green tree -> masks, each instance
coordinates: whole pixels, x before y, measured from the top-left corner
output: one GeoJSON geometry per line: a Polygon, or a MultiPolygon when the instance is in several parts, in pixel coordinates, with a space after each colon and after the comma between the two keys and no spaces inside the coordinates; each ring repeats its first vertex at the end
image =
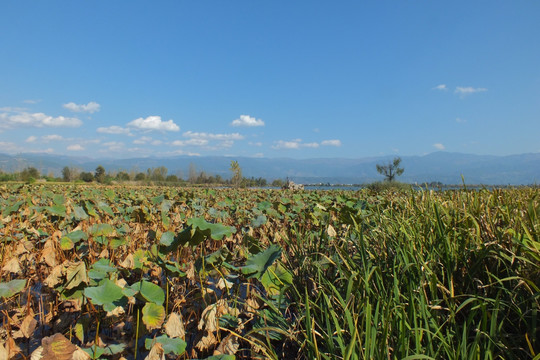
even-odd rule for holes
{"type": "Polygon", "coordinates": [[[158,181],[164,181],[168,172],[167,168],[163,166],[155,168],[149,169],[148,168],[148,173],[151,180],[158,181]]]}
{"type": "Polygon", "coordinates": [[[404,171],[404,169],[399,167],[399,166],[401,162],[401,158],[399,157],[395,157],[393,161],[383,165],[379,164],[376,165],[376,168],[379,173],[385,176],[385,180],[390,182],[394,180],[396,176],[401,176],[404,171]]]}
{"type": "Polygon", "coordinates": [[[62,173],[63,181],[66,182],[70,182],[71,180],[71,171],[69,167],[67,166],[66,166],[62,169],[62,173]]]}
{"type": "Polygon", "coordinates": [[[32,167],[26,167],[20,174],[20,176],[21,180],[25,181],[29,181],[38,179],[40,177],[40,173],[39,172],[36,168],[32,167]]]}
{"type": "Polygon", "coordinates": [[[130,177],[128,173],[124,171],[120,171],[116,176],[116,179],[120,181],[129,181],[130,179],[130,177]]]}
{"type": "Polygon", "coordinates": [[[96,168],[94,176],[95,180],[99,183],[103,183],[105,180],[105,168],[102,166],[100,165],[96,168]]]}
{"type": "Polygon", "coordinates": [[[94,176],[89,172],[81,172],[79,176],[79,179],[85,182],[92,182],[94,180],[94,176]]]}
{"type": "Polygon", "coordinates": [[[179,182],[179,179],[177,175],[171,174],[166,177],[166,181],[168,182],[172,182],[176,183],[179,182]]]}
{"type": "Polygon", "coordinates": [[[242,171],[237,161],[233,160],[231,162],[230,169],[231,173],[232,171],[232,175],[231,182],[234,187],[238,187],[241,185],[242,181],[242,171]]]}
{"type": "Polygon", "coordinates": [[[135,175],[135,180],[138,181],[142,181],[146,180],[146,175],[142,172],[140,172],[135,175]]]}

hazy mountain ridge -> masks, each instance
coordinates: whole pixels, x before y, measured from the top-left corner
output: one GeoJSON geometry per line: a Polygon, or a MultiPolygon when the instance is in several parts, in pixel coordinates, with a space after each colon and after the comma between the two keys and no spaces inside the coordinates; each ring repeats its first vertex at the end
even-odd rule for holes
{"type": "MultiPolygon", "coordinates": [[[[7,172],[19,171],[31,165],[46,174],[51,172],[58,176],[64,166],[73,166],[92,173],[98,165],[102,165],[109,171],[145,172],[149,168],[167,166],[169,174],[176,174],[186,178],[191,164],[195,165],[197,171],[204,171],[208,174],[218,174],[224,177],[230,177],[230,160],[238,160],[245,177],[262,177],[269,180],[288,177],[296,182],[305,183],[362,183],[381,180],[382,176],[376,172],[375,164],[389,162],[394,156],[360,158],[356,159],[334,158],[322,158],[302,159],[280,158],[227,157],[217,156],[195,157],[182,156],[163,158],[95,159],[46,154],[24,154],[12,155],[0,154],[0,170],[7,172]]],[[[400,180],[405,182],[418,183],[437,181],[447,184],[460,184],[462,174],[467,184],[507,185],[531,184],[540,183],[540,153],[536,153],[502,156],[465,154],[459,153],[437,152],[422,156],[402,156],[402,167],[406,170],[400,180]]]]}

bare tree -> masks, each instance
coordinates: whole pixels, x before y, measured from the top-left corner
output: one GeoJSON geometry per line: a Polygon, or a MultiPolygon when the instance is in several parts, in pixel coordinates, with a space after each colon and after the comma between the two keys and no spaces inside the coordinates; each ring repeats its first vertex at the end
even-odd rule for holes
{"type": "Polygon", "coordinates": [[[390,182],[393,181],[396,176],[401,176],[404,171],[404,169],[399,167],[399,166],[401,162],[401,157],[397,157],[393,159],[393,161],[388,163],[384,165],[378,164],[376,165],[377,171],[381,174],[385,176],[385,180],[390,182]]]}
{"type": "Polygon", "coordinates": [[[233,186],[238,187],[241,185],[242,179],[242,171],[237,161],[233,160],[232,162],[231,160],[230,170],[232,173],[231,184],[232,182],[233,186]]]}

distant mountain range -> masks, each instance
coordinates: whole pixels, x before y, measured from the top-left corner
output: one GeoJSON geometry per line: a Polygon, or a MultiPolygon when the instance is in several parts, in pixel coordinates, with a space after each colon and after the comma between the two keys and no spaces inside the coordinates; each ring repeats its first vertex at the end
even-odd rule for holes
{"type": "MultiPolygon", "coordinates": [[[[238,160],[245,177],[262,177],[270,180],[287,177],[299,183],[361,184],[384,179],[376,170],[376,165],[392,161],[392,156],[360,158],[356,159],[334,158],[297,159],[281,158],[226,157],[220,156],[192,157],[184,156],[162,158],[96,159],[45,154],[22,154],[14,155],[0,154],[0,170],[7,172],[20,171],[26,167],[33,166],[45,174],[53,173],[57,177],[64,166],[76,167],[84,171],[93,172],[98,165],[104,166],[107,171],[145,172],[149,168],[164,166],[168,168],[168,174],[175,174],[184,178],[188,176],[190,164],[194,165],[197,171],[204,171],[208,174],[220,175],[226,178],[230,177],[230,160],[238,160]]],[[[540,184],[540,153],[503,156],[478,155],[444,152],[436,152],[423,156],[402,156],[402,167],[406,170],[398,180],[411,183],[440,182],[444,184],[461,184],[463,174],[466,184],[505,185],[540,184]]]]}

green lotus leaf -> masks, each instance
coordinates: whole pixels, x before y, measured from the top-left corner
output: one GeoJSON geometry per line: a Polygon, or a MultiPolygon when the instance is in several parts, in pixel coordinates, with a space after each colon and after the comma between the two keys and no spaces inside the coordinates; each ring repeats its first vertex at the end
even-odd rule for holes
{"type": "Polygon", "coordinates": [[[248,258],[245,266],[241,268],[242,272],[250,278],[260,278],[264,273],[273,263],[277,259],[281,256],[282,249],[278,245],[272,244],[269,248],[259,253],[248,258]]]}
{"type": "Polygon", "coordinates": [[[114,238],[109,241],[109,245],[112,249],[116,249],[121,246],[126,244],[126,239],[124,238],[114,238]]]}
{"type": "Polygon", "coordinates": [[[168,231],[164,233],[163,233],[160,239],[160,244],[166,246],[171,246],[173,243],[175,234],[172,232],[168,231]]]}
{"type": "Polygon", "coordinates": [[[142,319],[143,321],[149,331],[153,329],[159,329],[163,323],[165,318],[165,310],[163,306],[150,302],[143,307],[142,313],[143,315],[142,319]]]}
{"type": "Polygon", "coordinates": [[[107,237],[103,236],[97,236],[93,238],[94,242],[102,245],[106,245],[108,244],[108,240],[107,237]]]}
{"type": "Polygon", "coordinates": [[[165,268],[170,274],[175,275],[178,277],[182,277],[186,276],[186,273],[182,271],[178,263],[173,261],[167,260],[162,263],[161,266],[165,268]]]}
{"type": "Polygon", "coordinates": [[[8,298],[18,293],[24,289],[26,285],[26,279],[16,279],[5,283],[0,283],[0,297],[7,298],[8,298]]]}
{"type": "Polygon", "coordinates": [[[136,269],[142,269],[143,265],[144,267],[148,261],[148,257],[151,256],[149,252],[145,250],[139,249],[133,253],[134,267],[136,269]]]}
{"type": "Polygon", "coordinates": [[[132,284],[130,288],[138,292],[143,296],[142,297],[148,301],[161,305],[165,302],[165,295],[164,290],[157,285],[151,282],[144,280],[132,284]]]}
{"type": "Polygon", "coordinates": [[[209,223],[203,218],[191,218],[186,221],[188,225],[192,226],[193,230],[198,230],[202,232],[206,237],[210,237],[215,240],[220,240],[227,236],[231,236],[236,230],[234,227],[226,226],[222,224],[217,224],[209,223]]]}
{"type": "Polygon", "coordinates": [[[66,237],[67,237],[73,241],[75,243],[79,242],[81,240],[86,240],[88,239],[88,235],[83,231],[81,230],[77,230],[67,234],[66,237]]]}
{"type": "Polygon", "coordinates": [[[94,205],[89,201],[85,201],[85,206],[87,214],[94,217],[98,217],[98,215],[95,210],[94,205]]]}
{"type": "Polygon", "coordinates": [[[227,247],[224,246],[212,253],[203,257],[204,258],[198,258],[195,263],[195,267],[198,272],[202,270],[203,262],[202,260],[204,259],[204,264],[209,268],[215,267],[222,263],[226,260],[229,251],[227,247]]]}
{"type": "Polygon", "coordinates": [[[112,217],[114,217],[114,213],[110,207],[110,206],[104,203],[100,202],[98,205],[99,210],[100,210],[108,215],[112,217]]]}
{"type": "Polygon", "coordinates": [[[92,300],[92,303],[99,305],[111,304],[112,305],[120,304],[122,299],[126,299],[122,292],[122,288],[109,279],[105,279],[101,281],[99,286],[93,287],[87,287],[84,291],[84,295],[92,300]]]}
{"type": "Polygon", "coordinates": [[[84,220],[88,219],[88,215],[85,211],[83,207],[79,206],[75,206],[74,208],[74,212],[73,212],[75,219],[80,220],[84,220]]]}
{"type": "Polygon", "coordinates": [[[154,343],[160,343],[162,346],[165,354],[173,353],[178,356],[184,353],[187,345],[185,341],[179,338],[173,338],[175,339],[170,338],[166,335],[162,335],[152,339],[145,339],[145,349],[150,350],[154,343]]]}
{"type": "Polygon", "coordinates": [[[19,201],[9,206],[4,207],[2,214],[3,217],[7,217],[9,215],[18,211],[19,211],[20,206],[25,202],[23,201],[19,201]]]}
{"type": "Polygon", "coordinates": [[[63,195],[59,194],[55,194],[53,197],[53,203],[56,205],[64,205],[65,203],[65,197],[63,195]]]}
{"type": "Polygon", "coordinates": [[[262,211],[266,210],[272,207],[272,203],[268,201],[261,201],[257,206],[258,209],[262,211]]]}
{"type": "Polygon", "coordinates": [[[109,344],[105,347],[94,346],[82,350],[89,354],[92,359],[99,359],[101,355],[110,356],[111,356],[122,353],[125,349],[126,348],[126,344],[109,344]]]}
{"type": "Polygon", "coordinates": [[[156,205],[161,203],[164,199],[164,195],[161,195],[157,196],[151,199],[153,205],[156,205]]]}
{"type": "Polygon", "coordinates": [[[79,284],[88,282],[88,280],[85,263],[83,261],[79,261],[79,262],[71,264],[66,270],[66,282],[65,289],[72,289],[78,286],[79,284]]]}
{"type": "Polygon", "coordinates": [[[43,208],[52,215],[54,216],[65,217],[66,215],[66,207],[63,205],[56,205],[52,206],[48,206],[43,208]]]}
{"type": "Polygon", "coordinates": [[[99,271],[105,273],[115,272],[117,270],[112,264],[110,260],[103,258],[94,263],[92,266],[93,270],[99,271]]]}
{"type": "Polygon", "coordinates": [[[285,269],[281,264],[277,263],[269,267],[264,273],[261,278],[261,282],[269,295],[278,295],[287,287],[292,284],[292,273],[285,269]]]}
{"type": "Polygon", "coordinates": [[[110,224],[105,223],[103,224],[96,224],[90,227],[88,231],[91,235],[95,237],[100,236],[110,236],[114,234],[115,230],[110,224]]]}
{"type": "Polygon", "coordinates": [[[161,202],[160,209],[163,214],[164,214],[168,213],[173,204],[173,201],[169,200],[165,200],[161,202]]]}
{"type": "Polygon", "coordinates": [[[122,291],[125,296],[129,298],[135,296],[138,292],[138,291],[133,289],[130,287],[124,287],[122,291]]]}
{"type": "Polygon", "coordinates": [[[260,215],[251,221],[251,225],[253,228],[257,228],[267,223],[267,217],[264,215],[260,215]]]}
{"type": "Polygon", "coordinates": [[[90,326],[91,319],[90,315],[86,314],[85,314],[78,319],[74,327],[74,334],[78,340],[82,343],[84,343],[84,335],[88,330],[89,324],[90,326]]]}
{"type": "Polygon", "coordinates": [[[71,239],[66,236],[65,236],[60,239],[60,248],[65,251],[70,250],[74,248],[74,243],[71,239]]]}

